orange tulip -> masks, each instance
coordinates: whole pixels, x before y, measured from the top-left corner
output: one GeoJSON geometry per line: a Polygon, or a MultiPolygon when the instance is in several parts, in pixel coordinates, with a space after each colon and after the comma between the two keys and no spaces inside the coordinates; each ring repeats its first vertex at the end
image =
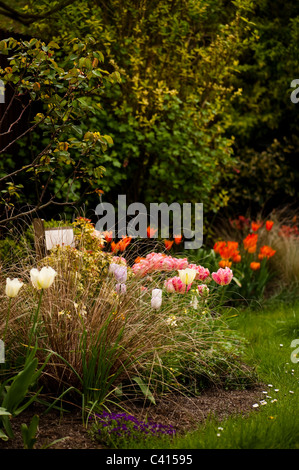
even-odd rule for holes
{"type": "Polygon", "coordinates": [[[182,235],[175,235],[174,238],[175,245],[176,243],[177,245],[181,243],[182,239],[182,235]]]}
{"type": "Polygon", "coordinates": [[[155,234],[157,231],[157,229],[154,229],[149,226],[147,228],[147,237],[149,238],[153,238],[155,234]]]}
{"type": "Polygon", "coordinates": [[[239,254],[238,249],[238,242],[228,241],[227,242],[227,246],[220,249],[220,256],[224,259],[229,259],[238,254],[239,254]]]}
{"type": "Polygon", "coordinates": [[[255,232],[259,230],[263,224],[262,222],[252,222],[251,225],[251,229],[255,232]]]}
{"type": "Polygon", "coordinates": [[[274,250],[269,246],[265,245],[260,248],[260,252],[258,256],[259,259],[267,258],[268,259],[273,256],[276,252],[276,250],[274,250]]]}
{"type": "Polygon", "coordinates": [[[220,241],[216,242],[213,248],[215,252],[220,254],[220,250],[224,247],[226,246],[226,242],[224,241],[220,241]]]}
{"type": "Polygon", "coordinates": [[[164,243],[167,250],[170,250],[171,249],[174,242],[175,241],[165,240],[164,243]]]}
{"type": "Polygon", "coordinates": [[[139,256],[139,258],[138,256],[135,260],[135,264],[139,263],[140,261],[146,259],[144,258],[139,256]]]}
{"type": "Polygon", "coordinates": [[[220,268],[231,267],[232,264],[233,263],[228,260],[223,259],[221,260],[220,260],[218,264],[220,268]]]}
{"type": "Polygon", "coordinates": [[[229,241],[225,242],[226,241],[219,241],[221,242],[216,242],[214,246],[214,251],[219,254],[220,254],[221,258],[225,260],[228,260],[233,257],[239,255],[238,248],[238,242],[229,241]]]}
{"type": "Polygon", "coordinates": [[[251,262],[250,264],[250,268],[255,271],[260,269],[260,263],[258,262],[251,262]]]}
{"type": "Polygon", "coordinates": [[[113,241],[111,243],[111,251],[113,252],[117,252],[119,249],[118,244],[113,241]]]}
{"type": "Polygon", "coordinates": [[[123,239],[118,242],[119,249],[120,251],[124,251],[130,243],[132,238],[133,237],[124,237],[124,236],[121,238],[123,239]]]}
{"type": "Polygon", "coordinates": [[[113,238],[112,234],[114,233],[111,231],[106,231],[104,232],[103,233],[103,234],[107,243],[111,242],[111,241],[113,238]]]}
{"type": "Polygon", "coordinates": [[[236,254],[232,257],[232,261],[235,263],[237,263],[241,262],[241,256],[240,254],[236,254]]]}
{"type": "Polygon", "coordinates": [[[271,230],[274,224],[274,222],[270,220],[266,221],[266,230],[269,231],[271,230]]]}
{"type": "Polygon", "coordinates": [[[258,235],[256,234],[249,234],[243,241],[244,248],[250,253],[254,253],[256,250],[256,246],[258,238],[258,235]]]}

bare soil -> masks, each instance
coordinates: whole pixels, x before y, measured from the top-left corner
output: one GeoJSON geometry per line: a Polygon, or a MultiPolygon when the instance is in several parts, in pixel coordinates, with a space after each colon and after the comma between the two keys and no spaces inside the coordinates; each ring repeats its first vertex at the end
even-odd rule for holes
{"type": "MultiPolygon", "coordinates": [[[[131,402],[122,404],[127,412],[142,420],[147,417],[156,422],[174,426],[177,432],[184,432],[196,429],[198,425],[212,415],[222,419],[233,414],[241,414],[245,416],[252,410],[252,405],[262,398],[262,384],[246,390],[224,390],[220,388],[212,388],[205,391],[199,396],[190,398],[175,394],[170,394],[156,400],[156,405],[147,405],[143,402],[131,402]]],[[[12,423],[15,438],[5,442],[0,440],[0,449],[23,449],[23,443],[20,430],[21,423],[29,424],[33,415],[38,414],[40,418],[35,448],[40,449],[60,439],[66,438],[48,447],[52,449],[99,449],[104,448],[101,444],[93,440],[83,425],[81,411],[76,409],[62,415],[54,409],[43,415],[45,408],[33,403],[29,409],[24,411],[19,417],[13,418],[12,423]]],[[[119,411],[119,408],[115,408],[110,411],[119,411]]]]}

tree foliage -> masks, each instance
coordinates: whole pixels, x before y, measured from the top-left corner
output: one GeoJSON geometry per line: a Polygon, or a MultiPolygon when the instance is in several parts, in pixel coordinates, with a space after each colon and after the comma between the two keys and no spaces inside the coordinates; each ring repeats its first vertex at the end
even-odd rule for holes
{"type": "Polygon", "coordinates": [[[298,194],[297,190],[299,174],[298,155],[299,148],[298,131],[298,106],[291,101],[291,82],[299,76],[299,5],[295,2],[278,0],[274,2],[263,0],[255,3],[249,18],[255,25],[258,40],[250,43],[250,47],[244,49],[240,59],[240,72],[235,79],[235,86],[242,88],[242,93],[235,101],[233,109],[232,122],[229,130],[235,137],[234,154],[238,161],[236,167],[239,171],[232,182],[230,189],[231,201],[236,203],[231,209],[245,210],[250,204],[254,213],[264,206],[267,212],[281,204],[298,202],[298,194]]]}
{"type": "Polygon", "coordinates": [[[8,57],[8,66],[0,69],[0,77],[6,86],[6,94],[10,91],[9,98],[0,121],[1,144],[0,185],[0,223],[4,223],[25,214],[18,209],[26,204],[25,213],[29,214],[53,204],[62,206],[77,203],[87,190],[95,190],[99,187],[103,169],[100,163],[100,155],[112,141],[110,136],[102,134],[98,131],[87,130],[84,134],[80,123],[98,107],[101,107],[99,93],[108,81],[111,85],[118,80],[118,74],[110,74],[100,67],[103,57],[102,53],[94,47],[95,41],[91,38],[83,42],[74,38],[68,45],[68,55],[60,54],[60,45],[52,40],[47,44],[35,38],[28,41],[20,41],[10,38],[0,41],[0,51],[8,57]],[[8,118],[10,109],[19,106],[19,111],[11,122],[8,118]],[[22,126],[17,126],[22,119],[22,126]]]}
{"type": "MultiPolygon", "coordinates": [[[[96,46],[105,56],[107,69],[111,72],[119,72],[121,79],[117,86],[108,84],[102,92],[103,108],[80,124],[84,133],[90,125],[95,125],[112,137],[114,144],[103,156],[102,162],[107,170],[101,186],[112,202],[117,194],[126,194],[129,201],[203,202],[206,210],[217,210],[228,202],[227,189],[220,182],[224,175],[227,184],[233,174],[234,160],[232,152],[233,139],[226,130],[231,123],[231,107],[239,91],[233,84],[233,78],[238,71],[238,56],[253,38],[253,28],[246,18],[251,2],[238,0],[230,3],[216,0],[130,1],[116,0],[104,1],[90,1],[74,2],[63,9],[63,14],[55,13],[30,25],[31,34],[65,44],[63,53],[68,53],[69,41],[77,36],[83,43],[89,35],[95,38],[96,46]]],[[[26,13],[30,14],[37,5],[26,2],[26,13]]],[[[44,11],[52,7],[48,1],[44,11]]],[[[45,3],[40,1],[39,12],[45,3]]]]}
{"type": "MultiPolygon", "coordinates": [[[[26,21],[30,21],[30,35],[61,44],[60,57],[70,54],[71,40],[77,38],[84,44],[91,35],[95,40],[94,47],[104,53],[105,61],[102,67],[110,73],[119,73],[119,83],[107,83],[99,91],[102,109],[89,102],[94,112],[80,120],[79,126],[84,136],[91,128],[111,136],[114,144],[102,152],[101,164],[106,170],[101,185],[107,199],[114,203],[117,194],[127,194],[129,201],[203,202],[205,211],[216,211],[229,203],[229,211],[259,210],[259,205],[267,205],[271,208],[283,201],[292,201],[296,196],[296,185],[299,177],[297,123],[297,107],[290,99],[290,84],[298,72],[298,42],[299,8],[295,2],[246,1],[186,0],[151,1],[95,0],[90,1],[30,2],[11,2],[18,15],[9,15],[17,21],[12,28],[29,33],[26,21]]],[[[82,187],[72,187],[78,199],[82,187]]],[[[39,143],[38,134],[34,133],[33,141],[39,143]]],[[[98,202],[91,198],[92,208],[98,202]]],[[[24,146],[20,152],[26,158],[24,146]]],[[[61,168],[60,179],[65,174],[61,168]]]]}

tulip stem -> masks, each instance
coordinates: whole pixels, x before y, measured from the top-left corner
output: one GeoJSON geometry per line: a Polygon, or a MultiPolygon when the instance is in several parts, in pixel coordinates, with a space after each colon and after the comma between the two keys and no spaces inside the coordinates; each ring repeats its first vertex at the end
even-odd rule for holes
{"type": "Polygon", "coordinates": [[[9,298],[8,311],[6,319],[5,331],[4,332],[3,341],[5,341],[7,331],[8,327],[8,325],[10,314],[11,304],[12,298],[9,298]]]}
{"type": "Polygon", "coordinates": [[[33,321],[32,327],[30,333],[29,339],[28,350],[28,352],[31,346],[32,338],[32,337],[36,330],[37,323],[39,311],[40,311],[41,303],[44,289],[41,289],[38,305],[34,316],[33,321]]]}
{"type": "Polygon", "coordinates": [[[220,300],[219,302],[221,308],[222,307],[225,294],[226,289],[224,288],[227,286],[223,285],[222,286],[221,285],[222,289],[221,295],[220,300]]]}

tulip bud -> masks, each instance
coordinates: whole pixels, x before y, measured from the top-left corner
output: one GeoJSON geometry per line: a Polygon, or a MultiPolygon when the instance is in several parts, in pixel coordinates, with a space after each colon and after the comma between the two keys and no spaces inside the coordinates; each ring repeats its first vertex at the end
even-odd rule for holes
{"type": "Polygon", "coordinates": [[[209,289],[207,285],[205,284],[203,284],[198,286],[198,291],[201,296],[207,296],[209,293],[209,289]]]}
{"type": "Polygon", "coordinates": [[[13,298],[17,296],[19,292],[19,291],[23,285],[22,281],[21,283],[17,278],[10,280],[12,279],[8,278],[6,280],[6,288],[5,292],[7,296],[8,297],[13,298]]]}
{"type": "Polygon", "coordinates": [[[126,292],[126,284],[122,283],[117,283],[115,287],[117,293],[125,294],[126,292]]]}
{"type": "Polygon", "coordinates": [[[153,289],[152,294],[151,304],[152,308],[156,309],[160,309],[160,308],[162,304],[162,290],[160,289],[153,289]]]}
{"type": "Polygon", "coordinates": [[[43,267],[40,272],[39,270],[35,268],[31,269],[30,273],[31,281],[33,285],[37,290],[44,289],[48,288],[53,284],[55,276],[57,275],[57,273],[53,268],[49,267],[43,267]]]}
{"type": "Polygon", "coordinates": [[[126,266],[116,265],[118,266],[114,268],[113,273],[115,277],[116,280],[120,283],[125,283],[127,279],[127,268],[126,266]]]}
{"type": "Polygon", "coordinates": [[[178,270],[179,276],[183,284],[188,285],[190,285],[193,281],[195,278],[197,274],[197,272],[195,269],[187,268],[183,270],[178,270]]]}

